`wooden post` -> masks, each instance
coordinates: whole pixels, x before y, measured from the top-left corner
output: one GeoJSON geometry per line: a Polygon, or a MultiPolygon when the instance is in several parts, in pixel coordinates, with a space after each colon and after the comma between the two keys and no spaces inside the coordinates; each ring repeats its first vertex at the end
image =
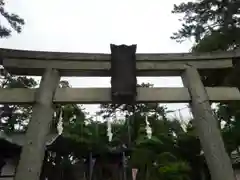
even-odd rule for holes
{"type": "Polygon", "coordinates": [[[40,85],[40,87],[36,93],[35,98],[36,101],[33,107],[33,112],[31,121],[29,123],[24,146],[23,145],[22,151],[15,178],[15,180],[39,180],[40,174],[45,152],[45,148],[46,136],[48,135],[50,128],[50,124],[52,120],[53,114],[54,112],[52,104],[54,94],[59,82],[60,78],[58,71],[53,69],[46,69],[42,78],[40,85]]]}
{"type": "Polygon", "coordinates": [[[204,153],[210,172],[212,180],[235,180],[234,172],[231,163],[230,159],[225,149],[224,144],[220,131],[218,127],[217,120],[213,115],[211,109],[208,96],[205,89],[200,76],[196,68],[189,65],[182,76],[184,85],[189,89],[189,92],[192,99],[191,104],[194,117],[194,124],[198,133],[200,140],[204,153]]]}

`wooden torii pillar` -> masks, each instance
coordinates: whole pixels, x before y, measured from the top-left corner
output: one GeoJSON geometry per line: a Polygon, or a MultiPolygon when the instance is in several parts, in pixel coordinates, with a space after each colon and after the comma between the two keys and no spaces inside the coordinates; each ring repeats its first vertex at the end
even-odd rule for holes
{"type": "MultiPolygon", "coordinates": [[[[17,104],[33,104],[33,113],[26,136],[26,141],[24,145],[16,175],[15,180],[37,180],[39,179],[45,148],[45,140],[49,130],[49,125],[52,119],[53,112],[52,103],[70,104],[87,103],[106,103],[111,102],[111,89],[107,88],[65,88],[61,89],[57,88],[60,76],[109,76],[110,64],[110,54],[104,54],[69,53],[49,52],[27,51],[5,49],[0,49],[1,59],[2,65],[11,73],[17,75],[43,76],[39,89],[23,89],[19,88],[11,89],[0,89],[0,103],[17,104]]],[[[240,52],[232,51],[234,52],[224,52],[201,54],[184,53],[162,54],[136,54],[137,76],[182,76],[186,88],[137,88],[137,94],[136,101],[143,103],[159,102],[166,103],[175,103],[190,102],[192,106],[194,117],[194,122],[196,126],[204,152],[211,175],[213,180],[233,180],[235,179],[230,160],[226,152],[220,132],[217,125],[217,121],[212,114],[209,102],[232,101],[240,100],[240,93],[238,89],[233,87],[204,87],[199,74],[198,70],[229,69],[233,67],[232,59],[240,57],[240,52]]]]}
{"type": "Polygon", "coordinates": [[[201,143],[208,166],[211,174],[212,180],[235,180],[235,176],[230,159],[225,149],[223,140],[218,126],[217,119],[214,117],[206,90],[201,80],[201,78],[196,68],[192,66],[188,66],[182,76],[183,83],[189,90],[191,98],[191,103],[190,103],[192,110],[194,118],[193,122],[195,126],[201,143]]]}
{"type": "Polygon", "coordinates": [[[36,93],[35,98],[35,103],[33,106],[33,111],[32,118],[29,123],[26,135],[25,145],[23,146],[20,158],[15,177],[15,180],[39,180],[40,174],[41,174],[42,164],[44,159],[46,138],[50,130],[50,126],[53,116],[54,111],[53,108],[53,99],[56,89],[58,86],[60,78],[59,73],[57,70],[49,68],[45,70],[44,74],[41,80],[40,87],[36,93]]]}

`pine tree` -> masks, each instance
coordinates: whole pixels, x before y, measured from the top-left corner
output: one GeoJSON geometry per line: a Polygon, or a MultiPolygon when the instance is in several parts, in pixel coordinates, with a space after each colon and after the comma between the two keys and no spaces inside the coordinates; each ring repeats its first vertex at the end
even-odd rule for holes
{"type": "Polygon", "coordinates": [[[22,31],[22,27],[25,23],[23,19],[16,14],[7,12],[4,7],[5,6],[5,2],[4,0],[0,0],[0,14],[7,22],[10,26],[9,28],[4,25],[4,24],[0,22],[0,38],[7,37],[9,37],[14,29],[18,34],[19,33],[22,31]]]}
{"type": "Polygon", "coordinates": [[[179,5],[174,5],[173,14],[180,14],[184,15],[181,21],[183,21],[182,27],[178,32],[174,33],[172,38],[177,40],[181,42],[188,38],[194,38],[195,44],[193,48],[194,51],[208,51],[226,50],[238,48],[240,43],[240,1],[236,0],[199,0],[192,2],[182,3],[179,5]]]}

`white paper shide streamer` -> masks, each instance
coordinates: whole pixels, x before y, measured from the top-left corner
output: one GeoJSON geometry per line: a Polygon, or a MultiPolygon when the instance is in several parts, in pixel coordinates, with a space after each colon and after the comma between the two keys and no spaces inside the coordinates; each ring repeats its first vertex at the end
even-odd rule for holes
{"type": "Polygon", "coordinates": [[[152,135],[152,128],[151,130],[150,124],[148,120],[148,116],[146,114],[145,119],[146,127],[145,128],[148,139],[151,139],[152,135]]]}
{"type": "Polygon", "coordinates": [[[59,118],[57,126],[57,131],[59,135],[61,135],[63,131],[63,123],[62,114],[62,110],[61,108],[59,118]]]}
{"type": "Polygon", "coordinates": [[[112,135],[113,137],[112,130],[111,123],[108,117],[107,120],[107,131],[108,141],[111,142],[112,140],[112,135]]]}

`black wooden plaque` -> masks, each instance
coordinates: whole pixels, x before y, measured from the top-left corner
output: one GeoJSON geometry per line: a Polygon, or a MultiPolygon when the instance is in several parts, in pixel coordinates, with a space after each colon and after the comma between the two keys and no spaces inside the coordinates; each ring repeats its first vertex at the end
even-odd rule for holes
{"type": "Polygon", "coordinates": [[[115,104],[133,104],[135,101],[137,93],[136,86],[137,86],[136,71],[136,45],[126,46],[128,45],[119,45],[119,46],[111,44],[111,84],[112,98],[112,102],[115,104]]]}

